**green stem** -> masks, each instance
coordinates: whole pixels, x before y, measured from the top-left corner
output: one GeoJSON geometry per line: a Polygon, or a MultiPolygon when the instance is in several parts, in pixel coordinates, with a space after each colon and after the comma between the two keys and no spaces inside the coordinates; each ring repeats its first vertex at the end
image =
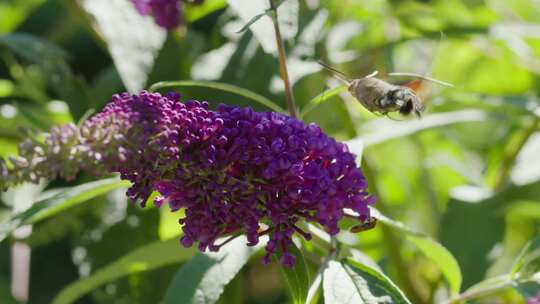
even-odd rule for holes
{"type": "MultiPolygon", "coordinates": [[[[409,276],[409,268],[407,264],[404,260],[401,254],[401,241],[388,226],[384,225],[379,226],[383,233],[383,243],[388,254],[391,262],[395,267],[396,272],[399,284],[403,289],[412,303],[423,303],[422,298],[413,285],[409,276]]],[[[364,156],[362,166],[362,170],[368,180],[371,193],[377,197],[377,208],[384,214],[389,215],[388,208],[382,200],[382,196],[375,179],[376,172],[367,156],[364,156]]]]}
{"type": "Polygon", "coordinates": [[[286,99],[287,103],[288,110],[291,116],[295,118],[298,117],[291,85],[290,83],[287,65],[286,62],[286,57],[284,45],[279,26],[278,18],[277,5],[276,0],[270,0],[270,15],[273,23],[276,41],[278,52],[280,72],[281,77],[284,83],[286,99]]]}
{"type": "Polygon", "coordinates": [[[516,144],[509,145],[506,155],[503,160],[494,183],[494,190],[500,190],[504,186],[508,179],[514,164],[519,153],[522,149],[530,137],[535,133],[539,126],[540,118],[534,117],[532,122],[523,130],[523,134],[518,140],[516,144]]]}

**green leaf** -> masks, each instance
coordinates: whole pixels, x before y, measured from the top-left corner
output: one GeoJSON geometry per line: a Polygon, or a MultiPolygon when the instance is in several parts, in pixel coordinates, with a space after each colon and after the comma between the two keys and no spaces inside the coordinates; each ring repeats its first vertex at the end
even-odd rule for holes
{"type": "Polygon", "coordinates": [[[485,112],[478,110],[463,110],[457,111],[424,115],[421,120],[399,121],[392,121],[387,118],[383,118],[371,121],[364,126],[362,130],[363,135],[351,140],[346,143],[353,146],[357,141],[362,142],[367,146],[375,145],[389,140],[414,134],[424,130],[459,123],[483,121],[488,117],[485,112]]]}
{"type": "Polygon", "coordinates": [[[107,283],[112,282],[126,276],[181,262],[189,259],[195,253],[195,249],[187,249],[182,247],[176,238],[171,240],[156,242],[140,247],[132,252],[120,258],[114,262],[98,270],[90,276],[70,284],[59,293],[52,302],[54,304],[62,304],[73,303],[89,292],[107,283]]]}
{"type": "Polygon", "coordinates": [[[369,304],[382,303],[410,303],[401,290],[388,278],[383,274],[367,266],[348,259],[344,264],[337,261],[329,261],[328,266],[324,271],[323,277],[324,303],[357,304],[365,303],[369,304]]]}
{"type": "Polygon", "coordinates": [[[236,275],[247,262],[251,256],[259,247],[250,247],[246,246],[246,238],[242,236],[237,238],[221,248],[218,252],[213,253],[198,253],[188,262],[183,265],[176,274],[166,293],[163,304],[174,304],[178,303],[187,304],[205,304],[216,303],[223,292],[225,287],[236,275]]]}
{"type": "Polygon", "coordinates": [[[281,272],[285,278],[285,281],[288,287],[291,294],[292,298],[294,304],[301,304],[305,303],[308,293],[310,281],[309,277],[309,273],[306,262],[302,253],[295,245],[290,246],[289,252],[296,258],[296,265],[292,268],[285,266],[279,263],[281,272]]]}
{"type": "Polygon", "coordinates": [[[223,0],[206,0],[201,4],[192,6],[188,5],[184,6],[185,13],[185,17],[188,22],[193,22],[198,20],[218,10],[223,8],[227,6],[227,1],[223,0]]]}
{"type": "Polygon", "coordinates": [[[0,33],[6,33],[14,30],[23,22],[27,21],[28,17],[34,13],[35,9],[43,4],[46,0],[29,0],[25,1],[4,1],[0,2],[0,16],[3,16],[0,20],[0,33]]]}
{"type": "Polygon", "coordinates": [[[540,201],[528,200],[521,200],[513,203],[506,209],[506,213],[511,217],[517,218],[521,218],[540,219],[540,201]]]}
{"type": "Polygon", "coordinates": [[[425,256],[433,261],[439,268],[448,282],[451,291],[455,294],[460,292],[462,281],[462,274],[458,262],[450,252],[442,245],[425,234],[415,231],[409,227],[402,223],[391,219],[383,215],[376,209],[372,208],[372,216],[382,223],[407,234],[406,238],[418,248],[425,256]]]}
{"type": "Polygon", "coordinates": [[[406,238],[415,245],[424,255],[430,259],[440,268],[450,287],[450,290],[455,294],[459,293],[461,287],[462,279],[461,271],[456,260],[450,252],[442,245],[431,238],[426,236],[418,236],[410,235],[406,238]]]}
{"type": "Polygon", "coordinates": [[[248,30],[250,26],[256,22],[261,18],[268,15],[272,11],[268,9],[263,13],[259,14],[255,16],[251,19],[239,30],[235,33],[242,33],[248,30]]]}
{"type": "Polygon", "coordinates": [[[1,276],[0,277],[0,302],[4,304],[18,304],[19,302],[14,299],[11,292],[11,286],[9,277],[3,275],[1,276]]]}
{"type": "Polygon", "coordinates": [[[126,0],[108,1],[110,0],[83,0],[80,4],[86,12],[92,16],[94,22],[93,27],[101,36],[106,43],[115,65],[127,89],[133,93],[142,89],[145,85],[149,74],[154,64],[155,59],[165,40],[166,36],[165,30],[156,25],[152,19],[140,15],[130,1],[126,0]]]}
{"type": "Polygon", "coordinates": [[[16,33],[4,36],[0,36],[0,46],[5,45],[21,58],[30,63],[36,64],[39,68],[37,75],[31,67],[25,70],[24,77],[17,77],[18,90],[23,89],[24,95],[30,97],[34,100],[44,102],[49,100],[44,91],[46,89],[39,86],[40,82],[35,78],[41,76],[51,88],[52,87],[59,97],[68,103],[71,111],[77,119],[92,105],[93,101],[88,94],[85,82],[81,79],[74,76],[66,60],[68,56],[64,50],[48,41],[34,35],[16,33]]]}
{"type": "Polygon", "coordinates": [[[519,272],[519,277],[528,276],[540,271],[540,235],[526,244],[518,256],[512,268],[511,273],[512,278],[516,277],[519,272]]]}
{"type": "Polygon", "coordinates": [[[517,185],[524,185],[533,183],[540,180],[540,164],[538,161],[538,151],[540,151],[540,132],[534,132],[540,124],[538,121],[540,118],[536,118],[538,119],[529,127],[519,133],[522,141],[523,145],[519,142],[515,145],[514,151],[519,148],[519,152],[516,156],[510,175],[512,182],[517,185]]]}
{"type": "Polygon", "coordinates": [[[21,33],[12,34],[0,36],[0,46],[5,46],[7,47],[16,54],[20,56],[28,62],[39,63],[45,60],[51,60],[56,61],[65,59],[67,56],[66,52],[60,48],[44,39],[29,34],[21,33]]]}
{"type": "Polygon", "coordinates": [[[333,97],[347,90],[347,86],[343,85],[334,88],[330,90],[324,92],[318,95],[309,101],[304,107],[301,112],[300,117],[303,118],[313,110],[319,105],[329,100],[333,97]]]}
{"type": "Polygon", "coordinates": [[[128,181],[122,181],[116,178],[110,178],[83,184],[77,186],[59,190],[55,188],[54,194],[50,197],[34,203],[30,208],[20,213],[13,215],[6,221],[0,223],[0,241],[17,228],[25,224],[32,224],[56,214],[66,209],[106,193],[112,190],[131,185],[128,181]]]}
{"type": "Polygon", "coordinates": [[[159,238],[162,240],[170,239],[178,236],[182,232],[179,228],[179,219],[185,216],[183,208],[175,212],[171,212],[169,208],[160,208],[160,218],[158,232],[159,238]]]}
{"type": "Polygon", "coordinates": [[[457,260],[462,270],[462,276],[463,278],[462,287],[466,288],[483,279],[492,262],[488,257],[490,252],[496,244],[502,241],[504,236],[505,224],[504,219],[501,212],[493,212],[501,204],[505,201],[498,197],[494,197],[487,200],[474,203],[463,202],[455,199],[450,200],[444,213],[439,227],[439,239],[442,245],[446,247],[454,256],[457,260]]]}
{"type": "Polygon", "coordinates": [[[454,302],[474,299],[484,297],[488,295],[493,294],[512,287],[520,293],[526,298],[535,297],[540,290],[540,272],[530,278],[524,279],[514,279],[511,275],[507,274],[502,275],[486,279],[472,286],[457,297],[452,299],[454,302]]]}
{"type": "Polygon", "coordinates": [[[164,82],[160,82],[153,84],[149,89],[153,91],[164,88],[177,87],[203,87],[215,89],[235,94],[252,100],[260,104],[265,106],[270,109],[278,112],[287,113],[284,109],[277,105],[273,102],[265,97],[249,90],[233,85],[224,83],[204,81],[168,81],[164,82]]]}
{"type": "MultiPolygon", "coordinates": [[[[512,281],[509,275],[502,275],[495,277],[489,278],[478,283],[474,285],[469,288],[459,296],[459,299],[472,299],[478,297],[484,296],[497,291],[505,289],[512,285],[512,281]]],[[[455,300],[457,301],[457,297],[455,300]]]]}

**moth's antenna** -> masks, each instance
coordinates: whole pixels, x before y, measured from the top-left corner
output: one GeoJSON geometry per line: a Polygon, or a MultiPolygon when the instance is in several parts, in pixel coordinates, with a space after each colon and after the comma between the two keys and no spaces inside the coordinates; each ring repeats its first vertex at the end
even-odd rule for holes
{"type": "Polygon", "coordinates": [[[439,80],[426,76],[414,73],[407,73],[395,72],[391,72],[393,73],[388,73],[389,76],[397,76],[412,77],[421,79],[435,83],[437,83],[437,84],[449,87],[454,87],[454,85],[450,83],[439,80]]]}
{"type": "Polygon", "coordinates": [[[320,60],[317,60],[318,65],[319,64],[326,69],[332,72],[333,72],[334,76],[335,77],[339,80],[343,82],[347,85],[350,85],[351,81],[344,73],[328,65],[320,60]]]}

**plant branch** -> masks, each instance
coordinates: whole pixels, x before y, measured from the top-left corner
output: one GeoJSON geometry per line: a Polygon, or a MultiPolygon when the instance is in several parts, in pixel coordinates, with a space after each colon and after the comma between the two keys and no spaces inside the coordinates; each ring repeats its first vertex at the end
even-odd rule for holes
{"type": "Polygon", "coordinates": [[[286,57],[284,45],[279,26],[277,9],[278,5],[276,0],[269,0],[270,4],[270,12],[269,14],[272,20],[274,28],[276,42],[278,51],[280,72],[281,77],[284,83],[286,99],[287,103],[288,110],[291,116],[295,118],[298,117],[291,85],[290,83],[288,71],[286,61],[286,57]]]}

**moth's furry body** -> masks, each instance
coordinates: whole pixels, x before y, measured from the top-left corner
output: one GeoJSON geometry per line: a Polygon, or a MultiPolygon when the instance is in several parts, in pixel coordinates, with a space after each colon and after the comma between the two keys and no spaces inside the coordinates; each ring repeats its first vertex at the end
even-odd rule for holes
{"type": "Polygon", "coordinates": [[[419,117],[424,109],[421,99],[415,93],[412,89],[404,86],[394,85],[374,77],[367,77],[350,81],[348,89],[350,93],[367,109],[372,112],[377,112],[383,114],[398,111],[403,115],[407,115],[414,111],[419,117]]]}
{"type": "MultiPolygon", "coordinates": [[[[398,111],[404,115],[408,115],[414,112],[419,118],[425,108],[422,99],[416,94],[414,90],[406,86],[396,85],[387,82],[380,79],[376,78],[377,72],[359,79],[350,79],[343,73],[328,65],[321,61],[318,61],[319,64],[333,73],[336,78],[348,85],[348,90],[365,108],[372,112],[386,115],[390,112],[398,111]]],[[[442,85],[452,87],[452,84],[441,81],[425,76],[409,73],[391,73],[388,75],[412,77],[430,81],[442,85]]]]}

